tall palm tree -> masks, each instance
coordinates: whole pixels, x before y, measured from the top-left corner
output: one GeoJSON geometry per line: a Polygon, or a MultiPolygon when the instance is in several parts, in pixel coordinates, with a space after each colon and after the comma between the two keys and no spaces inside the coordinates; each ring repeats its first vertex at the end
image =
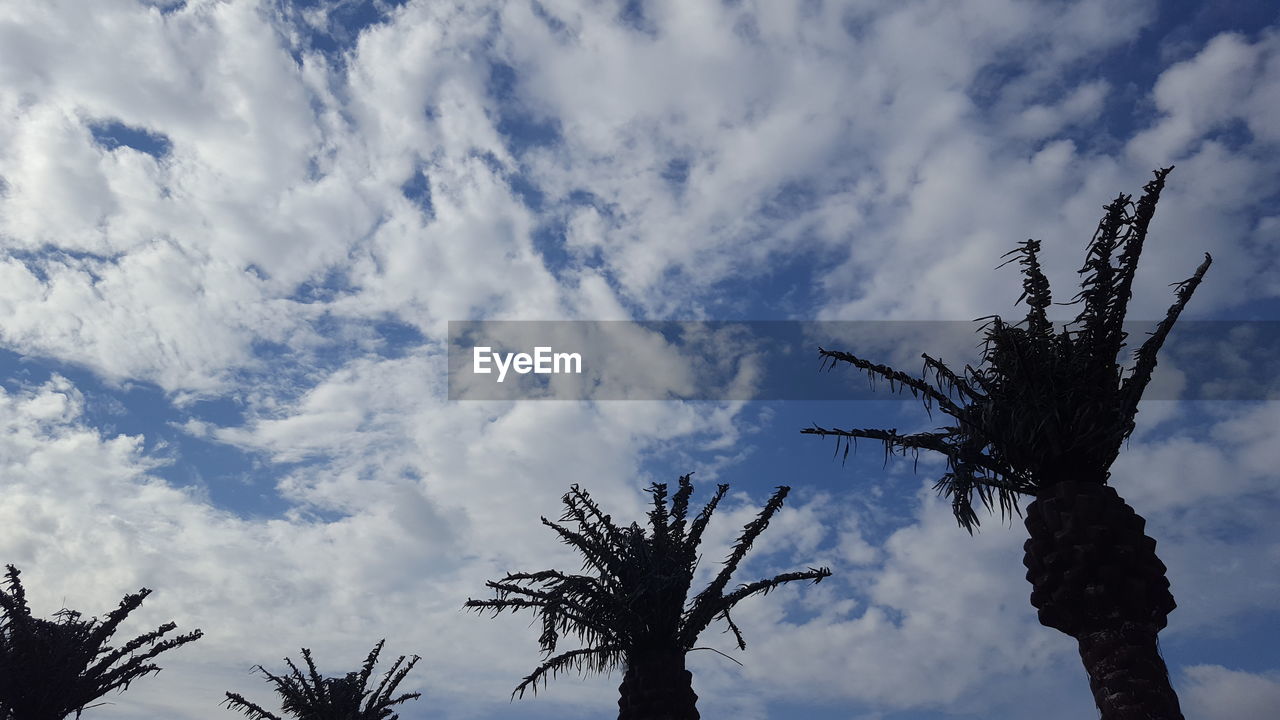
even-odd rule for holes
{"type": "Polygon", "coordinates": [[[1145,521],[1107,484],[1111,465],[1134,428],[1137,405],[1156,365],[1156,354],[1212,262],[1208,254],[1190,279],[1177,284],[1175,303],[1136,354],[1128,372],[1116,360],[1127,336],[1122,328],[1135,272],[1151,220],[1169,170],[1158,170],[1136,205],[1123,193],[1107,207],[1086,255],[1082,288],[1074,300],[1084,304],[1077,318],[1057,333],[1045,315],[1052,296],[1037,259],[1040,243],[1029,239],[1009,254],[1023,266],[1023,295],[1029,309],[1024,328],[1006,324],[998,315],[987,319],[982,367],[957,373],[925,353],[922,380],[844,352],[819,349],[824,365],[845,362],[923,398],[927,410],[935,404],[956,422],[935,432],[900,435],[895,430],[807,428],[804,433],[836,437],[848,454],[850,440],[863,437],[883,441],[886,453],[929,450],[945,455],[948,469],[935,488],[950,499],[959,524],[970,532],[980,523],[972,505],[975,492],[989,511],[998,503],[1002,516],[1010,516],[1020,495],[1035,496],[1027,510],[1024,564],[1040,622],[1075,637],[1103,720],[1183,718],[1156,640],[1175,604],[1153,540],[1144,534],[1145,521]]]}
{"type": "MultiPolygon", "coordinates": [[[[360,671],[347,673],[344,677],[324,678],[318,673],[308,648],[301,649],[308,671],[305,676],[290,659],[284,659],[292,673],[277,677],[260,666],[256,666],[275,686],[275,690],[282,698],[282,712],[300,720],[395,720],[399,717],[390,709],[396,705],[421,697],[421,693],[409,693],[392,698],[392,694],[420,658],[415,655],[401,668],[406,656],[400,656],[375,689],[369,691],[368,682],[385,640],[380,640],[367,657],[360,671]]],[[[239,710],[254,720],[282,720],[280,717],[247,700],[239,694],[227,692],[225,703],[229,709],[239,710]]]]}
{"type": "Polygon", "coordinates": [[[162,669],[149,661],[161,653],[200,638],[201,630],[158,642],[162,636],[176,628],[174,622],[167,623],[116,648],[106,645],[121,623],[152,592],[146,588],[125,596],[116,610],[111,611],[101,623],[95,618],[83,620],[80,612],[64,609],[54,614],[55,620],[32,617],[17,567],[7,564],[7,591],[0,588],[0,717],[4,720],[61,720],[75,712],[76,717],[93,702],[112,690],[125,690],[133,680],[162,669]]]}
{"type": "Polygon", "coordinates": [[[648,532],[635,523],[619,528],[577,484],[562,498],[567,510],[560,521],[576,523],[575,530],[542,518],[542,522],[583,555],[586,574],[571,574],[556,570],[509,574],[501,580],[486,583],[497,595],[492,600],[468,600],[464,605],[479,612],[530,609],[542,620],[541,647],[547,659],[521,682],[512,694],[520,694],[563,669],[598,672],[625,667],[619,698],[619,720],[689,720],[699,718],[691,674],[685,668],[685,655],[693,649],[699,635],[714,619],[723,619],[742,650],[747,646],[729,611],[739,602],[752,595],[764,594],[785,583],[800,580],[818,582],[831,574],[826,567],[784,574],[750,583],[725,594],[730,577],[784,500],[790,488],[779,487],[755,519],[745,526],[716,577],[691,600],[687,600],[698,559],[697,550],[709,519],[729,487],[723,484],[690,524],[685,522],[693,489],[689,474],[682,476],[668,506],[667,484],[654,483],[649,490],[653,498],[648,532]],[[585,647],[554,655],[563,633],[576,634],[585,647]]]}

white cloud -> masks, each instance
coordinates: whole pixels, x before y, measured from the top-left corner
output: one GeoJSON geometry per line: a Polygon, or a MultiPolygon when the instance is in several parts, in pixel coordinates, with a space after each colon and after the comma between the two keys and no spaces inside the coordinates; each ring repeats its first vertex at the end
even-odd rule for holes
{"type": "MultiPolygon", "coordinates": [[[[621,409],[597,412],[579,404],[526,404],[503,414],[478,403],[451,412],[442,403],[423,359],[358,363],[314,390],[279,421],[266,420],[228,438],[269,452],[279,462],[323,451],[330,459],[286,478],[282,489],[300,508],[339,509],[346,516],[325,522],[296,511],[281,519],[246,519],[213,508],[198,494],[173,487],[149,473],[158,462],[144,453],[140,436],[105,437],[85,424],[80,393],[60,376],[39,387],[0,394],[0,465],[6,468],[3,555],[21,569],[35,612],[46,615],[65,604],[90,613],[113,607],[121,595],[145,585],[157,591],[129,627],[136,633],[173,618],[184,632],[201,626],[207,637],[163,660],[163,682],[139,682],[118,709],[103,708],[103,715],[129,717],[145,706],[191,717],[214,717],[221,689],[262,689],[246,668],[312,647],[326,673],[356,666],[376,638],[389,637],[387,654],[418,653],[426,658],[405,689],[421,689],[460,716],[502,703],[511,687],[537,663],[536,641],[524,618],[495,622],[461,615],[463,600],[484,595],[484,581],[518,568],[575,567],[580,562],[537,522],[537,516],[559,517],[558,496],[578,481],[620,517],[641,517],[645,509],[632,456],[656,439],[634,427],[654,427],[672,435],[702,431],[702,419],[689,410],[653,403],[629,403],[621,409]]],[[[609,683],[567,684],[536,707],[551,712],[610,705],[616,699],[609,683]]],[[[722,431],[731,431],[731,414],[716,420],[722,431]]]]}
{"type": "Polygon", "coordinates": [[[1195,57],[1172,66],[1162,74],[1153,91],[1153,99],[1163,116],[1155,126],[1135,137],[1132,143],[1133,151],[1148,159],[1178,156],[1209,131],[1219,129],[1234,118],[1244,120],[1252,132],[1259,134],[1262,139],[1276,140],[1269,124],[1263,121],[1262,114],[1274,106],[1275,78],[1265,65],[1275,63],[1277,37],[1269,33],[1254,44],[1237,34],[1223,34],[1214,38],[1195,57]]]}
{"type": "MultiPolygon", "coordinates": [[[[527,6],[506,6],[500,13],[414,2],[363,34],[342,65],[311,53],[295,64],[266,12],[252,3],[191,3],[168,15],[120,4],[71,18],[81,36],[109,18],[117,29],[102,46],[77,46],[55,12],[17,16],[4,27],[15,39],[39,37],[47,50],[7,59],[8,66],[36,66],[3,95],[13,113],[5,130],[25,139],[0,158],[8,189],[5,233],[24,246],[94,251],[120,266],[164,236],[196,272],[225,278],[187,296],[178,333],[147,308],[175,302],[162,294],[110,292],[82,279],[62,292],[63,306],[41,305],[49,280],[20,276],[6,298],[16,314],[93,316],[101,337],[34,321],[5,341],[30,351],[76,359],[111,375],[147,377],[171,389],[220,387],[228,369],[246,365],[254,340],[284,341],[310,313],[283,301],[300,283],[336,270],[352,287],[324,307],[346,319],[393,313],[433,335],[444,320],[476,315],[535,317],[616,313],[618,298],[652,315],[706,311],[705,292],[722,280],[767,273],[779,257],[800,251],[840,252],[854,240],[849,261],[820,276],[832,315],[970,318],[1008,304],[991,279],[994,259],[1023,235],[1045,236],[1050,273],[1069,280],[1101,200],[1140,181],[1152,160],[1117,166],[1065,141],[1027,152],[987,126],[969,94],[986,72],[1013,73],[999,63],[1037,43],[1035,59],[997,94],[1002,111],[1039,135],[1095,114],[1108,83],[1089,77],[1052,104],[1039,99],[1072,60],[1122,41],[1144,23],[1150,8],[1134,5],[1121,23],[1091,2],[1059,9],[1002,3],[962,8],[925,3],[858,15],[827,5],[800,10],[653,4],[646,10],[656,37],[619,26],[604,8],[542,5],[564,27],[556,31],[527,6]],[[562,287],[535,251],[529,235],[540,221],[564,213],[571,247],[580,259],[600,253],[604,271],[571,270],[562,287]],[[94,148],[85,124],[108,117],[168,135],[173,155],[159,162],[126,148],[94,148]],[[513,155],[498,130],[502,113],[520,109],[557,126],[561,144],[513,155]],[[504,106],[489,95],[485,54],[515,66],[514,98],[504,106]],[[398,192],[421,164],[431,189],[433,217],[425,217],[398,192]],[[545,196],[543,218],[534,216],[508,184],[518,170],[545,196]],[[120,351],[113,337],[163,337],[167,350],[120,351]],[[676,189],[662,177],[674,162],[684,162],[688,178],[676,189]],[[577,189],[591,192],[596,208],[572,208],[567,199],[577,189]],[[216,329],[218,350],[210,353],[194,327],[216,329]],[[583,273],[606,281],[575,286],[570,279],[583,273]],[[898,290],[913,278],[921,288],[907,298],[898,290]]],[[[1172,188],[1167,205],[1190,203],[1166,254],[1179,273],[1140,285],[1138,296],[1181,275],[1225,220],[1220,195],[1200,197],[1207,187],[1246,187],[1267,173],[1267,165],[1219,153],[1185,174],[1222,176],[1191,191],[1172,188]]],[[[1261,52],[1227,36],[1207,48],[1193,68],[1232,67],[1261,52]]],[[[1157,102],[1176,119],[1189,72],[1183,64],[1170,70],[1156,89],[1157,102]]],[[[1262,275],[1227,255],[1215,270],[1224,288],[1257,285],[1262,275]]],[[[1251,107],[1264,106],[1270,76],[1259,72],[1251,107]]],[[[69,269],[84,274],[96,260],[64,259],[69,269]]],[[[1208,284],[1203,305],[1226,299],[1208,284]]],[[[133,268],[119,268],[130,287],[133,268]]]]}
{"type": "Polygon", "coordinates": [[[1097,80],[1080,86],[1058,102],[1051,104],[1036,104],[1024,109],[1014,120],[1012,130],[1016,135],[1033,139],[1051,136],[1066,126],[1094,120],[1101,111],[1103,102],[1109,89],[1108,82],[1101,80],[1097,80]]]}
{"type": "Polygon", "coordinates": [[[1181,704],[1185,713],[1190,716],[1213,720],[1232,718],[1238,720],[1265,720],[1273,717],[1280,709],[1280,681],[1267,675],[1232,670],[1218,665],[1196,665],[1185,669],[1186,686],[1181,704]]]}

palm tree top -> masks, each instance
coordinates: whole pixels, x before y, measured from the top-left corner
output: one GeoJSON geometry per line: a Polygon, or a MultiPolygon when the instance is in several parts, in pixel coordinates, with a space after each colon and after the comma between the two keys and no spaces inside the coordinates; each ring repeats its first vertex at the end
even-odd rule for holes
{"type": "Polygon", "coordinates": [[[96,617],[85,620],[80,612],[64,609],[54,613],[53,620],[34,617],[28,604],[18,568],[11,564],[6,566],[7,591],[0,588],[0,717],[64,717],[74,712],[77,716],[94,701],[112,690],[126,690],[133,680],[160,671],[161,667],[150,661],[160,654],[203,637],[200,630],[161,641],[161,637],[175,629],[177,624],[169,622],[116,648],[107,644],[123,620],[142,604],[151,591],[146,588],[125,596],[117,607],[101,621],[96,617]]]}
{"type": "MultiPolygon", "coordinates": [[[[368,655],[360,671],[348,673],[341,677],[324,678],[318,673],[309,648],[301,650],[307,670],[306,675],[288,658],[284,658],[291,671],[288,675],[276,676],[258,665],[253,668],[262,672],[282,699],[282,712],[300,720],[396,720],[399,716],[393,713],[391,707],[420,697],[421,693],[408,693],[393,698],[392,694],[420,658],[415,655],[402,667],[406,656],[400,656],[386,673],[376,688],[369,690],[368,683],[385,640],[380,640],[368,655]]],[[[254,720],[283,720],[236,693],[227,692],[225,703],[229,709],[239,710],[254,720]]]]}
{"type": "Polygon", "coordinates": [[[563,541],[583,554],[583,575],[554,570],[507,574],[502,580],[485,583],[497,596],[489,600],[467,600],[465,607],[479,612],[530,609],[543,621],[539,643],[547,659],[518,685],[512,695],[521,694],[560,671],[570,667],[580,672],[607,672],[623,666],[641,654],[692,651],[700,633],[716,618],[723,619],[742,650],[747,646],[729,610],[749,596],[766,593],[785,583],[800,580],[820,581],[831,574],[828,568],[811,568],[749,583],[725,593],[732,574],[783,503],[790,488],[779,486],[756,518],[745,526],[717,574],[703,590],[690,599],[688,594],[699,559],[697,551],[707,523],[730,486],[721,483],[710,500],[690,522],[688,514],[692,490],[691,473],[680,477],[678,490],[669,497],[666,483],[653,483],[648,491],[653,498],[646,531],[637,522],[622,528],[577,484],[561,498],[567,509],[560,522],[573,522],[575,529],[541,518],[563,541]],[[585,648],[554,654],[564,633],[575,634],[585,648]]]}
{"type": "Polygon", "coordinates": [[[824,367],[844,361],[922,399],[929,414],[935,404],[956,422],[935,431],[901,435],[895,430],[809,427],[802,433],[836,437],[847,457],[851,442],[863,437],[883,442],[886,454],[933,450],[947,457],[947,472],[934,487],[951,500],[958,523],[971,532],[980,524],[971,500],[975,492],[989,511],[998,503],[1003,518],[1018,510],[1015,498],[1066,479],[1105,482],[1121,446],[1134,429],[1137,406],[1156,366],[1156,355],[1213,260],[1208,253],[1191,278],[1176,284],[1175,301],[1149,338],[1134,353],[1132,368],[1124,369],[1116,359],[1128,336],[1122,328],[1140,255],[1169,167],[1157,171],[1136,204],[1124,193],[1109,204],[1088,247],[1080,290],[1069,304],[1083,305],[1077,317],[1056,333],[1045,312],[1053,298],[1039,262],[1040,241],[1029,239],[1005,255],[1023,267],[1023,291],[1018,300],[1029,307],[1026,319],[1010,326],[999,315],[986,317],[984,347],[979,369],[967,365],[959,374],[926,353],[921,379],[844,352],[818,348],[824,367]]]}

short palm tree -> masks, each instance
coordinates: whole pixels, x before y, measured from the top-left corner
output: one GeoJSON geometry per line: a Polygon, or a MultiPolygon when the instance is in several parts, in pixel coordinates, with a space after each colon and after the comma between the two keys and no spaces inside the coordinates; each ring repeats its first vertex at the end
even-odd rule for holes
{"type": "Polygon", "coordinates": [[[946,456],[947,472],[934,487],[951,500],[958,523],[971,532],[980,523],[972,505],[975,492],[989,511],[998,503],[1003,516],[1011,515],[1019,495],[1035,496],[1027,511],[1024,562],[1041,623],[1075,637],[1103,720],[1141,718],[1182,719],[1156,639],[1175,605],[1154,541],[1144,534],[1145,521],[1107,484],[1112,463],[1134,428],[1138,404],[1155,368],[1157,353],[1212,261],[1208,254],[1190,279],[1177,284],[1176,301],[1136,354],[1129,372],[1116,361],[1127,335],[1122,329],[1134,274],[1168,169],[1158,170],[1136,205],[1123,193],[1108,206],[1087,252],[1082,289],[1074,301],[1084,303],[1078,317],[1057,333],[1044,312],[1051,303],[1050,288],[1037,259],[1040,243],[1030,239],[1011,252],[1024,268],[1023,295],[1029,309],[1024,328],[1008,325],[995,315],[986,326],[982,368],[966,367],[961,375],[925,353],[924,377],[932,373],[932,383],[846,353],[819,349],[824,363],[844,362],[922,397],[927,409],[935,404],[956,422],[935,432],[900,435],[895,430],[807,428],[804,433],[837,437],[848,453],[850,441],[863,437],[883,441],[886,452],[932,450],[946,456]]]}
{"type": "Polygon", "coordinates": [[[520,694],[563,669],[598,672],[626,668],[620,689],[619,720],[686,720],[698,718],[691,674],[685,668],[685,655],[693,649],[699,635],[716,618],[724,620],[742,650],[746,644],[729,611],[748,596],[766,593],[784,583],[801,580],[818,582],[831,574],[827,567],[789,573],[747,584],[725,593],[729,580],[750,547],[782,505],[789,488],[780,486],[755,519],[746,525],[714,580],[691,600],[687,600],[698,560],[697,550],[707,523],[729,487],[723,484],[690,524],[685,522],[693,488],[689,475],[682,476],[669,504],[666,484],[654,482],[649,491],[654,499],[647,532],[636,523],[619,528],[580,487],[574,485],[562,499],[567,509],[561,522],[574,522],[576,530],[541,518],[563,541],[583,554],[585,574],[571,574],[556,570],[512,574],[486,585],[495,591],[495,600],[468,600],[464,606],[480,612],[529,609],[542,619],[540,645],[547,659],[518,685],[512,695],[520,694]],[[556,654],[561,634],[575,634],[586,647],[556,654]]]}
{"type": "MultiPolygon", "coordinates": [[[[368,683],[385,640],[381,640],[369,654],[360,671],[347,673],[344,677],[324,678],[318,673],[308,649],[301,649],[308,672],[304,675],[290,659],[284,659],[292,673],[277,677],[260,666],[256,666],[275,687],[275,691],[282,697],[282,712],[299,720],[396,720],[391,707],[420,697],[421,693],[409,693],[393,698],[392,694],[420,658],[415,655],[401,668],[406,656],[400,656],[375,689],[369,691],[368,683]]],[[[239,710],[254,720],[282,720],[280,717],[247,700],[239,694],[227,692],[225,703],[229,709],[239,710]]]]}
{"type": "Polygon", "coordinates": [[[32,617],[17,567],[8,564],[6,574],[8,590],[0,590],[0,717],[4,720],[60,720],[74,713],[78,717],[90,704],[112,690],[125,690],[133,680],[162,669],[149,661],[161,653],[200,638],[201,630],[162,641],[158,640],[177,626],[173,622],[167,623],[116,648],[106,645],[124,619],[152,592],[146,588],[125,596],[116,610],[111,611],[101,623],[95,618],[83,620],[80,612],[64,609],[54,614],[56,621],[32,617]]]}

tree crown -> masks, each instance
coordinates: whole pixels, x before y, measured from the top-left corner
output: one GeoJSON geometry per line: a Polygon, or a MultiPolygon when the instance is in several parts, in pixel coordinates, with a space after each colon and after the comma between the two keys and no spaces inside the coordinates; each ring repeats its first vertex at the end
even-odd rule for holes
{"type": "Polygon", "coordinates": [[[1069,304],[1083,305],[1077,317],[1056,332],[1045,314],[1053,299],[1038,259],[1040,243],[1030,238],[1005,256],[1023,266],[1023,291],[1017,302],[1027,303],[1027,318],[1011,326],[998,316],[984,317],[984,349],[979,369],[967,365],[959,374],[926,353],[920,379],[845,352],[818,349],[824,367],[844,361],[920,398],[930,412],[934,404],[956,422],[932,432],[899,435],[896,430],[809,427],[803,433],[836,437],[847,457],[851,442],[861,437],[882,441],[886,454],[932,450],[946,455],[947,471],[934,487],[951,501],[959,524],[971,532],[979,523],[972,500],[975,493],[990,511],[998,503],[1003,517],[1017,511],[1016,497],[1068,478],[1105,481],[1122,444],[1134,429],[1137,406],[1156,366],[1156,355],[1212,262],[1208,253],[1191,278],[1176,284],[1175,301],[1149,338],[1135,351],[1133,367],[1125,370],[1116,359],[1128,336],[1123,329],[1132,283],[1150,224],[1170,167],[1157,171],[1137,203],[1123,193],[1107,206],[1086,254],[1081,289],[1069,304]]]}
{"type": "Polygon", "coordinates": [[[146,588],[125,596],[118,607],[100,621],[96,617],[84,620],[80,612],[64,609],[54,614],[54,620],[32,617],[17,567],[8,564],[6,575],[8,590],[0,589],[0,717],[65,717],[75,712],[76,717],[94,701],[112,690],[125,690],[134,679],[162,670],[150,661],[161,653],[201,638],[201,630],[161,641],[161,637],[176,628],[176,623],[167,623],[116,648],[107,644],[119,625],[152,591],[146,588]]]}
{"type": "Polygon", "coordinates": [[[690,522],[688,512],[693,489],[690,473],[681,477],[676,493],[669,497],[666,483],[653,483],[649,490],[654,505],[648,514],[648,530],[636,523],[620,528],[581,487],[574,485],[562,499],[567,509],[560,522],[573,522],[575,529],[541,518],[542,522],[583,555],[583,574],[571,574],[556,570],[508,574],[502,580],[485,583],[497,596],[489,600],[468,600],[464,606],[479,612],[530,609],[542,620],[539,642],[547,659],[518,685],[513,694],[521,694],[562,669],[573,668],[580,672],[607,672],[629,662],[642,653],[690,651],[702,631],[715,619],[724,619],[742,650],[746,644],[729,611],[740,601],[755,594],[764,594],[784,583],[800,580],[820,581],[831,574],[827,567],[783,574],[747,584],[725,593],[729,580],[758,536],[781,507],[790,488],[779,487],[755,519],[746,525],[714,579],[691,600],[688,596],[698,561],[697,549],[711,516],[729,488],[719,484],[714,495],[690,522]],[[555,655],[562,634],[575,634],[586,647],[555,655]]]}
{"type": "MultiPolygon", "coordinates": [[[[272,684],[282,699],[282,712],[299,720],[396,720],[399,716],[393,713],[391,707],[420,697],[421,693],[407,693],[393,698],[392,694],[420,658],[415,655],[405,664],[405,656],[399,657],[376,688],[369,690],[368,683],[385,640],[380,640],[370,652],[360,670],[338,677],[324,678],[318,672],[309,649],[303,648],[302,653],[307,670],[305,675],[289,658],[284,659],[291,673],[281,676],[274,675],[260,666],[255,666],[272,684]]],[[[239,710],[254,720],[281,720],[283,719],[235,693],[227,692],[225,703],[229,709],[239,710]]]]}

